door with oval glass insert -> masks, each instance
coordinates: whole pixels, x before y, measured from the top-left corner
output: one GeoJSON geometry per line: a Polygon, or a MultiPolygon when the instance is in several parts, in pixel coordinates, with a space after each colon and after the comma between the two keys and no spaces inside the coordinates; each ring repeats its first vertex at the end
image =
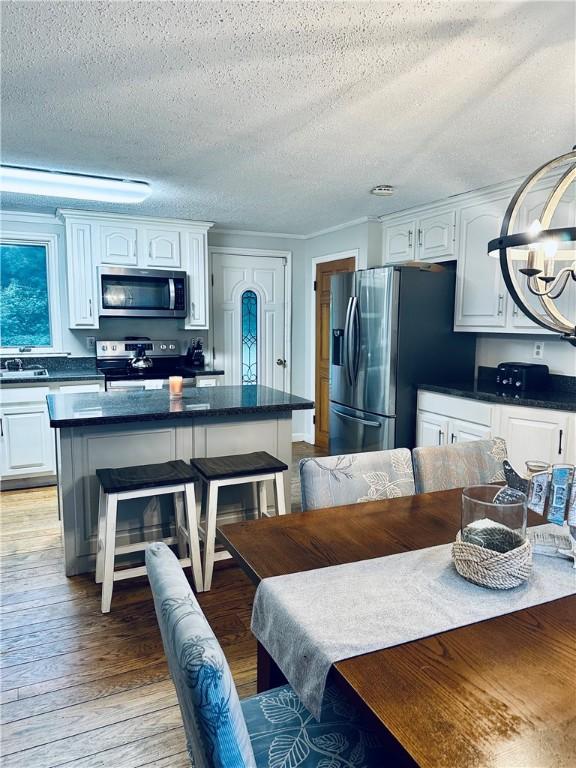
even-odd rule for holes
{"type": "Polygon", "coordinates": [[[285,335],[286,327],[286,258],[276,256],[253,256],[232,249],[228,251],[212,250],[212,317],[214,364],[217,368],[225,370],[222,384],[246,385],[259,384],[282,390],[289,390],[289,376],[285,335]]]}

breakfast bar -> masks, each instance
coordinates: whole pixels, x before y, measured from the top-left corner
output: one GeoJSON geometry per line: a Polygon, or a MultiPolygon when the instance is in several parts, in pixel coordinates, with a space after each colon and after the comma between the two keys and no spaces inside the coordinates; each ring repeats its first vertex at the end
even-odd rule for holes
{"type": "MultiPolygon", "coordinates": [[[[59,509],[63,530],[66,575],[70,576],[94,570],[98,513],[98,484],[95,471],[100,468],[159,463],[179,459],[185,460],[265,450],[291,466],[292,430],[292,411],[313,408],[311,401],[268,387],[254,385],[205,388],[185,388],[182,398],[171,399],[167,390],[136,392],[111,392],[80,394],[54,394],[47,397],[51,427],[56,431],[59,509]]],[[[152,541],[170,535],[173,517],[173,504],[169,497],[155,497],[148,499],[134,499],[123,503],[118,512],[118,544],[129,544],[143,539],[152,541]]],[[[223,489],[219,512],[221,522],[237,520],[254,514],[257,506],[251,487],[223,489]]],[[[289,510],[290,468],[286,476],[285,489],[289,510]]]]}

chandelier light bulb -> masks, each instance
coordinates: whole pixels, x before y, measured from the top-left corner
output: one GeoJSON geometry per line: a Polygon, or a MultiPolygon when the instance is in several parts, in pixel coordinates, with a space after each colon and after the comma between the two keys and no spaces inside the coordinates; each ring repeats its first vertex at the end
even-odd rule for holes
{"type": "Polygon", "coordinates": [[[530,226],[528,230],[528,234],[535,239],[536,239],[538,235],[541,231],[542,227],[539,219],[535,219],[530,226]]]}

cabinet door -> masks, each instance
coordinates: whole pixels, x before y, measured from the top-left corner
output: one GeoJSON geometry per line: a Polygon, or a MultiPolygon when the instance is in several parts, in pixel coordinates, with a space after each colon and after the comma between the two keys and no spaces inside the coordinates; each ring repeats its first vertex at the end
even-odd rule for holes
{"type": "Polygon", "coordinates": [[[415,251],[416,222],[413,218],[394,225],[386,227],[384,235],[385,249],[384,258],[385,263],[397,262],[401,262],[414,259],[415,251]]]}
{"type": "Polygon", "coordinates": [[[499,260],[487,254],[488,241],[498,236],[506,204],[505,198],[490,202],[485,202],[462,209],[460,213],[460,226],[457,275],[455,318],[455,329],[472,328],[479,330],[505,327],[507,320],[506,314],[507,294],[501,274],[499,260]]]}
{"type": "Polygon", "coordinates": [[[67,268],[69,319],[69,328],[98,328],[97,294],[96,283],[96,268],[94,256],[92,224],[73,221],[66,221],[67,268]]]}
{"type": "Polygon", "coordinates": [[[4,409],[2,413],[1,433],[2,455],[0,464],[3,477],[33,475],[55,472],[55,457],[53,431],[50,427],[46,406],[42,404],[25,404],[21,406],[12,406],[4,409]]]}
{"type": "Polygon", "coordinates": [[[137,250],[137,231],[136,227],[123,227],[104,225],[100,229],[100,257],[101,263],[115,265],[132,266],[136,266],[138,261],[137,250]]]}
{"type": "Polygon", "coordinates": [[[512,465],[519,473],[523,474],[525,470],[525,462],[531,460],[543,461],[551,463],[561,463],[568,460],[567,452],[569,421],[570,414],[542,409],[533,409],[511,406],[504,406],[501,410],[500,433],[506,442],[509,460],[512,465]]]}
{"type": "Polygon", "coordinates": [[[207,238],[205,234],[201,233],[185,232],[183,236],[183,267],[188,275],[188,314],[185,321],[184,328],[189,329],[208,328],[208,323],[209,293],[207,259],[207,238]]]}
{"type": "Polygon", "coordinates": [[[420,260],[431,260],[453,256],[455,252],[455,210],[443,213],[426,216],[419,219],[416,239],[417,243],[416,258],[420,260]]]}
{"type": "Polygon", "coordinates": [[[449,428],[448,419],[444,416],[424,411],[418,411],[417,418],[416,443],[417,447],[437,446],[446,444],[449,428]]]}
{"type": "Polygon", "coordinates": [[[180,233],[178,230],[164,229],[152,229],[146,228],[144,231],[144,266],[159,268],[173,268],[178,269],[181,265],[181,250],[180,233]]]}
{"type": "Polygon", "coordinates": [[[483,439],[490,439],[492,435],[490,427],[463,420],[451,420],[449,424],[449,442],[453,444],[469,441],[483,439]]]}

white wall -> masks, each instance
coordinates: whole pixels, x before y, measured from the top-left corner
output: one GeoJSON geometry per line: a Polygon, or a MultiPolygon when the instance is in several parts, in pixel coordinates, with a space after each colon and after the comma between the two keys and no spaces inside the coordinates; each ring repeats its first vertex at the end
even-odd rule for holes
{"type": "Polygon", "coordinates": [[[531,336],[497,335],[479,335],[477,340],[476,355],[476,365],[495,367],[501,362],[516,362],[543,363],[549,366],[551,373],[576,376],[576,347],[557,337],[531,336]],[[544,355],[542,360],[533,358],[534,341],[544,342],[544,355]]]}

